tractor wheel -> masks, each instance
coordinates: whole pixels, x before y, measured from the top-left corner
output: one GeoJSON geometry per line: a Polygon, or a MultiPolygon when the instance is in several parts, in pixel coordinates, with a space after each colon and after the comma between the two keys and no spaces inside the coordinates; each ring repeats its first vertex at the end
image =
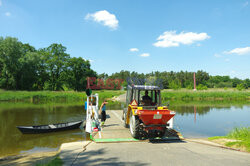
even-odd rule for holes
{"type": "Polygon", "coordinates": [[[132,112],[130,118],[130,130],[132,137],[137,138],[135,139],[139,139],[140,135],[140,122],[138,117],[137,116],[133,116],[132,112]]]}
{"type": "Polygon", "coordinates": [[[127,128],[130,126],[127,124],[126,123],[127,117],[126,119],[127,115],[127,111],[124,109],[122,117],[123,122],[122,122],[124,127],[127,128]]]}

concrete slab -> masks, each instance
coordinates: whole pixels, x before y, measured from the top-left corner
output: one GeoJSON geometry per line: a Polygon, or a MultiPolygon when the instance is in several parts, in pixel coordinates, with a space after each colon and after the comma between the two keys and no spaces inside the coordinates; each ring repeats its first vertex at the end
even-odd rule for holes
{"type": "Polygon", "coordinates": [[[204,166],[208,166],[212,165],[219,166],[225,165],[229,166],[233,165],[250,166],[250,154],[211,146],[196,143],[192,142],[182,141],[169,141],[167,142],[153,143],[149,142],[117,143],[102,144],[98,143],[94,143],[90,144],[84,152],[80,154],[74,164],[74,166],[79,166],[88,165],[92,166],[101,165],[116,165],[120,166],[129,165],[137,165],[141,166],[148,165],[154,165],[163,166],[167,165],[204,166]]]}
{"type": "Polygon", "coordinates": [[[141,166],[148,165],[188,165],[192,166],[209,165],[213,165],[217,166],[224,165],[228,166],[233,165],[250,166],[250,153],[241,152],[223,148],[207,140],[201,139],[175,140],[157,140],[151,141],[147,140],[141,141],[129,141],[129,139],[133,139],[130,134],[129,129],[123,127],[122,124],[121,118],[122,110],[115,110],[111,111],[107,111],[110,117],[106,122],[102,132],[102,137],[100,140],[98,134],[94,136],[94,137],[98,143],[88,141],[63,144],[61,147],[60,157],[64,161],[64,165],[75,165],[79,166],[86,165],[116,165],[120,166],[127,165],[137,165],[141,166]],[[110,143],[104,143],[106,139],[110,143]]]}
{"type": "Polygon", "coordinates": [[[86,150],[86,146],[90,144],[92,142],[90,141],[82,141],[80,142],[76,142],[66,143],[62,144],[59,150],[59,155],[62,160],[63,160],[65,166],[66,165],[71,165],[76,159],[78,154],[80,154],[80,153],[85,151],[86,150]]]}
{"type": "Polygon", "coordinates": [[[121,118],[122,110],[108,110],[107,113],[109,116],[109,117],[106,121],[103,127],[102,126],[102,130],[99,135],[99,133],[97,133],[93,136],[94,140],[99,140],[95,142],[108,142],[106,141],[109,140],[120,142],[120,141],[124,140],[135,140],[131,135],[128,128],[123,127],[121,118]],[[103,141],[100,140],[103,139],[103,141]],[[119,138],[119,141],[118,140],[119,138]]]}

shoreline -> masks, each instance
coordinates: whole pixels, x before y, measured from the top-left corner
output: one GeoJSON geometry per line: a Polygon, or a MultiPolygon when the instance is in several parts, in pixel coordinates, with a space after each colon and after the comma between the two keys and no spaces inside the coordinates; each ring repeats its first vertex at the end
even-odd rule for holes
{"type": "MultiPolygon", "coordinates": [[[[192,101],[246,101],[250,101],[250,90],[246,90],[240,91],[234,89],[226,90],[220,89],[198,90],[196,91],[184,89],[177,90],[167,89],[162,89],[162,100],[165,101],[169,100],[192,101]]],[[[83,92],[67,91],[12,91],[0,90],[0,102],[29,102],[33,103],[46,102],[82,102],[86,99],[86,95],[84,91],[83,92]]],[[[100,100],[105,99],[109,99],[115,101],[125,100],[125,96],[126,92],[125,90],[93,90],[93,94],[98,93],[100,97],[100,100]]]]}
{"type": "Polygon", "coordinates": [[[0,157],[0,165],[21,165],[19,164],[26,165],[32,165],[42,163],[46,163],[50,161],[54,158],[59,154],[59,150],[55,151],[43,152],[37,152],[29,154],[24,154],[14,155],[2,157],[0,157]]]}

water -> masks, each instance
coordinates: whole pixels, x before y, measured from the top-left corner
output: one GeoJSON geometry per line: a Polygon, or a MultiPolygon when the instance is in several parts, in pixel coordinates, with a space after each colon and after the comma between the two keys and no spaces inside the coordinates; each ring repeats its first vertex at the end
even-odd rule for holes
{"type": "Polygon", "coordinates": [[[176,115],[174,121],[174,128],[178,131],[186,138],[199,138],[203,137],[222,136],[226,135],[231,130],[236,127],[250,127],[250,106],[244,105],[246,106],[240,106],[220,107],[220,108],[212,106],[199,106],[193,105],[195,106],[173,106],[172,109],[176,111],[176,115]]]}
{"type": "Polygon", "coordinates": [[[78,141],[84,139],[85,135],[82,129],[78,129],[69,131],[59,132],[44,134],[23,134],[15,127],[24,125],[24,126],[48,124],[65,122],[81,120],[85,119],[85,113],[82,105],[70,105],[60,104],[62,105],[46,104],[39,105],[33,104],[11,103],[0,103],[0,156],[14,155],[19,154],[27,153],[31,153],[39,151],[55,151],[62,143],[67,142],[78,141]]]}
{"type": "MultiPolygon", "coordinates": [[[[28,153],[50,151],[54,151],[58,149],[62,143],[68,142],[85,140],[87,139],[83,129],[79,129],[68,131],[43,134],[32,134],[26,135],[22,133],[15,127],[21,125],[36,125],[56,123],[81,120],[85,119],[85,113],[83,103],[54,103],[46,104],[38,103],[34,104],[28,103],[6,103],[0,103],[0,157],[28,153]]],[[[174,102],[170,103],[170,109],[176,111],[176,115],[174,121],[174,127],[183,134],[184,137],[189,138],[195,138],[226,135],[229,131],[235,127],[245,127],[250,126],[250,107],[249,103],[234,104],[230,103],[192,103],[184,102],[178,103],[174,102]]],[[[109,103],[106,109],[121,109],[125,105],[121,103],[109,103]]]]}

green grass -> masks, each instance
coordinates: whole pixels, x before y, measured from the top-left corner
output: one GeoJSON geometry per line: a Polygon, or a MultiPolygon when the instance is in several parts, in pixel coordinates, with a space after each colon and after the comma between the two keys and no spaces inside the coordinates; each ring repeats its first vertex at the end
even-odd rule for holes
{"type": "MultiPolygon", "coordinates": [[[[62,91],[5,91],[1,90],[0,93],[0,101],[13,101],[17,102],[20,101],[25,102],[23,101],[35,103],[39,102],[79,102],[84,101],[86,100],[86,96],[85,92],[81,92],[67,91],[68,92],[62,91]]],[[[93,91],[93,94],[98,93],[99,95],[99,99],[102,100],[107,98],[111,98],[115,96],[119,96],[121,94],[125,93],[125,91],[115,90],[101,90],[99,91],[93,91]]]]}
{"type": "Polygon", "coordinates": [[[58,157],[56,157],[56,158],[52,160],[48,163],[44,164],[36,164],[36,166],[62,166],[63,165],[63,161],[58,157]]]}
{"type": "Polygon", "coordinates": [[[233,139],[238,141],[228,142],[224,144],[227,146],[232,147],[242,148],[249,152],[250,152],[250,127],[243,127],[239,128],[236,128],[231,131],[225,136],[219,136],[207,138],[210,140],[214,140],[224,138],[229,139],[233,139]]]}
{"type": "Polygon", "coordinates": [[[162,93],[162,100],[195,100],[199,101],[203,100],[207,101],[218,100],[250,100],[250,91],[245,91],[227,90],[212,90],[202,91],[184,90],[178,90],[172,91],[168,90],[164,90],[162,93]]]}
{"type": "Polygon", "coordinates": [[[207,138],[210,140],[214,140],[223,138],[227,138],[224,136],[216,136],[212,137],[207,138]]]}
{"type": "MultiPolygon", "coordinates": [[[[243,91],[239,91],[232,89],[227,90],[221,89],[211,89],[204,91],[196,91],[183,89],[181,90],[162,90],[162,101],[173,100],[184,100],[203,101],[201,100],[208,101],[222,100],[235,101],[241,101],[245,100],[250,101],[250,91],[248,90],[243,91]]],[[[0,101],[23,101],[35,103],[37,102],[41,103],[42,102],[66,102],[64,101],[73,102],[81,102],[86,100],[86,96],[85,92],[63,91],[10,91],[0,90],[0,101]]],[[[115,96],[119,96],[121,94],[125,93],[125,91],[115,90],[99,90],[97,91],[93,91],[93,94],[98,92],[100,100],[107,98],[111,98],[115,96]]]]}

